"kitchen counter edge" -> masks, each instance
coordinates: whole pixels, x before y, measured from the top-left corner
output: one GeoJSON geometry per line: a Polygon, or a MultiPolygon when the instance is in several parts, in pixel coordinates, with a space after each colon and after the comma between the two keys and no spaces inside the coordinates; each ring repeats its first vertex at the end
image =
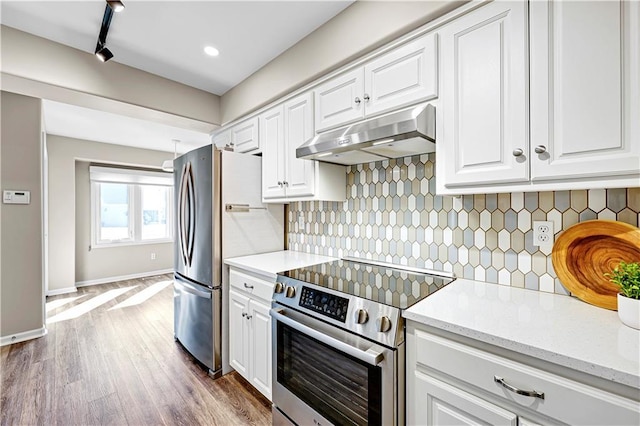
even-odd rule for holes
{"type": "Polygon", "coordinates": [[[405,311],[403,315],[406,319],[472,339],[635,388],[640,390],[640,343],[640,332],[621,323],[616,312],[593,306],[572,297],[464,279],[459,279],[405,311]]]}
{"type": "Polygon", "coordinates": [[[272,252],[253,255],[229,258],[224,260],[224,264],[234,267],[243,269],[261,275],[266,278],[275,282],[277,277],[277,273],[293,269],[331,261],[338,259],[333,257],[289,250],[281,250],[283,251],[272,252]]]}

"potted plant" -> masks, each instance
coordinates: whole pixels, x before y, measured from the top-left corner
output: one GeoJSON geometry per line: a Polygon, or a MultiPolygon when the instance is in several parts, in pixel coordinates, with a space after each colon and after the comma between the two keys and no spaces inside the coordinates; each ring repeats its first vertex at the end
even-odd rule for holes
{"type": "Polygon", "coordinates": [[[622,261],[611,272],[605,274],[611,281],[620,287],[620,292],[617,296],[618,308],[618,315],[623,323],[633,328],[640,329],[640,262],[633,262],[627,263],[622,261]]]}

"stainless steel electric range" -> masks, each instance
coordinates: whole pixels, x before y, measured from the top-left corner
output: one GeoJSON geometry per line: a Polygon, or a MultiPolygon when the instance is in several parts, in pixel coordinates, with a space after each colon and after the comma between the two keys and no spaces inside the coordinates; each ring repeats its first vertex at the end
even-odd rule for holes
{"type": "Polygon", "coordinates": [[[324,425],[404,425],[405,391],[405,335],[402,311],[453,281],[456,277],[451,273],[421,269],[355,258],[344,259],[292,270],[278,274],[271,310],[273,337],[273,424],[324,425]]]}

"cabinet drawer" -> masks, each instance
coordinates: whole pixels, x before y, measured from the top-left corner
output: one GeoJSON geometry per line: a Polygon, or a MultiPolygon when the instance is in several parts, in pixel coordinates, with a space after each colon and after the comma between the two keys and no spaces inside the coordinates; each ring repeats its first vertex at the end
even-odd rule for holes
{"type": "Polygon", "coordinates": [[[639,420],[638,403],[611,393],[535,368],[456,342],[418,330],[416,330],[416,348],[415,357],[417,365],[438,371],[472,386],[535,412],[570,424],[593,425],[611,424],[622,425],[632,424],[637,425],[639,420]],[[495,381],[494,376],[503,378],[505,382],[519,389],[544,393],[544,399],[519,395],[507,389],[495,381]]]}
{"type": "Polygon", "coordinates": [[[230,286],[246,292],[264,300],[268,301],[272,300],[273,290],[275,283],[269,282],[255,277],[235,269],[231,268],[229,274],[230,286]]]}

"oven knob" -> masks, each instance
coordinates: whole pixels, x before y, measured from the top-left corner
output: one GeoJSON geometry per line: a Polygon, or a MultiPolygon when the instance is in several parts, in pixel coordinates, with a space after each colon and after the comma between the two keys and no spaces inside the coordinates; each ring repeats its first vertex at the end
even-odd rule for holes
{"type": "Polygon", "coordinates": [[[355,322],[358,324],[363,324],[367,322],[369,317],[367,311],[363,309],[357,309],[355,313],[355,322]]]}
{"type": "Polygon", "coordinates": [[[287,298],[291,298],[295,297],[296,292],[295,291],[295,287],[291,286],[287,286],[285,295],[287,298]]]}
{"type": "Polygon", "coordinates": [[[391,323],[390,319],[386,316],[381,316],[383,317],[378,318],[376,322],[376,326],[378,331],[381,332],[386,332],[390,330],[391,328],[391,323]]]}
{"type": "Polygon", "coordinates": [[[284,290],[284,285],[282,283],[278,282],[277,282],[275,286],[274,291],[276,293],[282,293],[284,290]]]}

